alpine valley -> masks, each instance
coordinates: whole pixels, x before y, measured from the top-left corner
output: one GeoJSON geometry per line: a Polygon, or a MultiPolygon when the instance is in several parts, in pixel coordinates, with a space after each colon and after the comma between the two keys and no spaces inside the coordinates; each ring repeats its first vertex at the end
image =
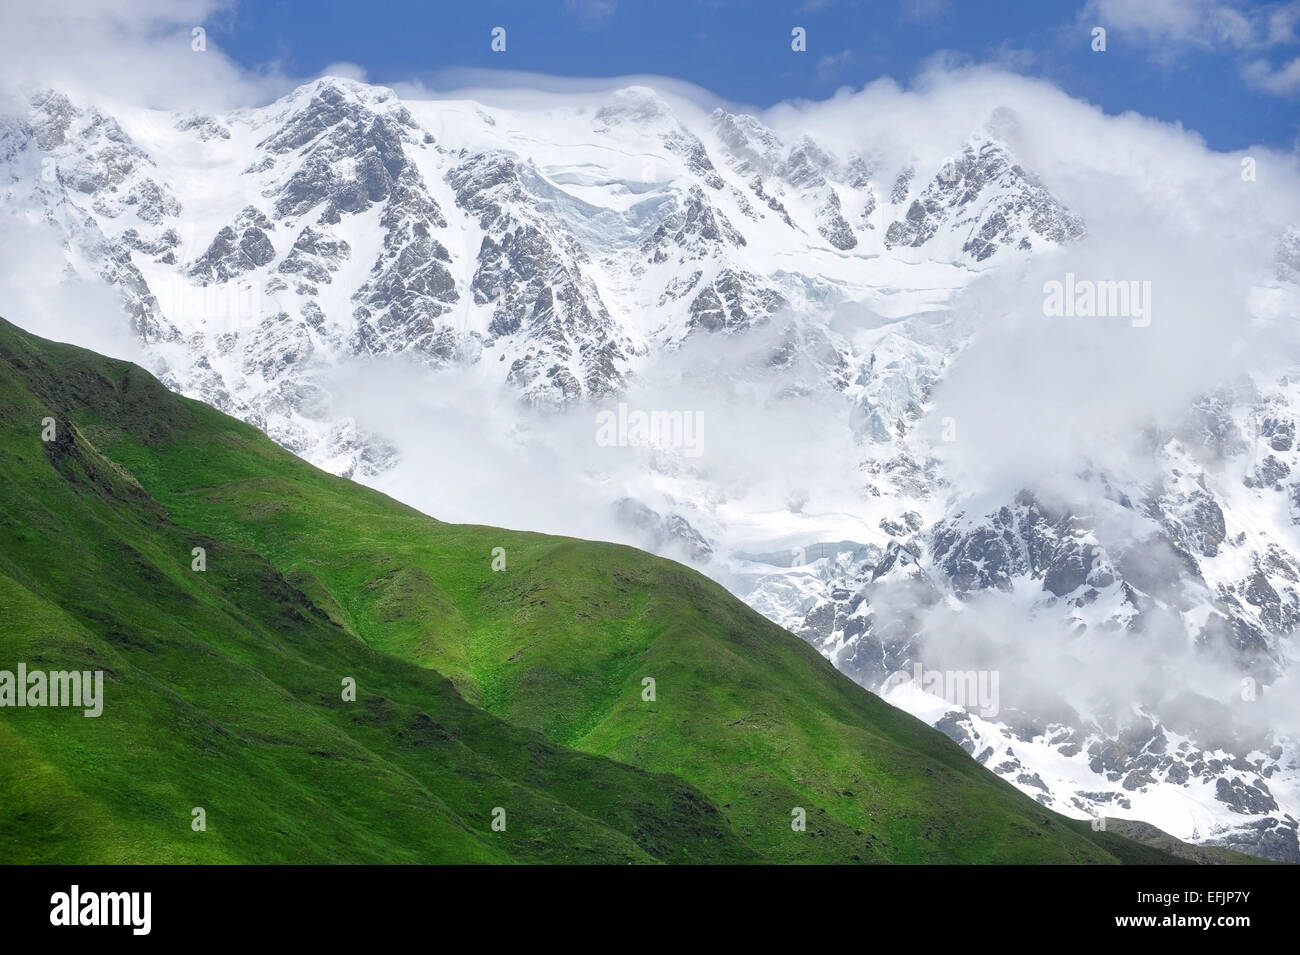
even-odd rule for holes
{"type": "MultiPolygon", "coordinates": [[[[633,544],[696,568],[817,650],[848,677],[945,733],[987,770],[1067,817],[1142,820],[1186,841],[1300,863],[1300,722],[1295,703],[1295,632],[1300,623],[1300,367],[1293,344],[1300,307],[1300,236],[1286,202],[1273,203],[1278,223],[1239,214],[1264,187],[1242,177],[1240,157],[1214,155],[1167,129],[1101,116],[1118,133],[1051,149],[1040,102],[935,110],[933,122],[896,122],[869,97],[824,104],[816,123],[792,107],[757,116],[672,89],[633,84],[580,92],[490,91],[444,99],[327,76],[260,107],[218,114],[166,112],[31,89],[0,128],[4,236],[57,249],[63,284],[113,291],[113,314],[140,360],[169,388],[251,424],[300,458],[440,517],[633,544]],[[957,698],[909,675],[929,671],[996,688],[996,699],[957,698]],[[1071,291],[1065,310],[1044,308],[1045,281],[1071,291]]],[[[7,316],[37,334],[94,344],[74,330],[59,336],[11,308],[7,316]]]]}

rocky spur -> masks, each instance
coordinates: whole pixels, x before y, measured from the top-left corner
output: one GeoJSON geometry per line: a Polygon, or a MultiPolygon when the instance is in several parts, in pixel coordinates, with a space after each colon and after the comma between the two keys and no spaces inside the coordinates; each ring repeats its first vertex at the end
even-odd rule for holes
{"type": "Polygon", "coordinates": [[[0,669],[0,707],[82,707],[87,718],[100,717],[103,709],[103,671],[28,671],[25,663],[18,663],[17,672],[0,669]]]}

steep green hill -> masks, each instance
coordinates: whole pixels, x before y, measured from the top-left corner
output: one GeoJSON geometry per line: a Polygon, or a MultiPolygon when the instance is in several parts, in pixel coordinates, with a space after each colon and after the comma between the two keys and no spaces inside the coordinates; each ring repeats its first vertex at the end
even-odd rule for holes
{"type": "Polygon", "coordinates": [[[1175,857],[1053,814],[976,764],[948,739],[851,683],[810,648],[693,571],[631,548],[435,521],[384,496],[310,467],[241,422],[171,393],[138,367],[35,338],[0,320],[0,669],[104,669],[104,715],[57,708],[0,708],[0,862],[755,861],[808,862],[1167,862],[1175,857]],[[207,831],[191,830],[193,808],[206,811],[207,831]],[[791,829],[794,808],[806,810],[807,831],[791,829]],[[206,571],[191,569],[195,547],[206,549],[206,571]],[[356,702],[343,700],[344,679],[356,680],[356,702]],[[46,418],[55,418],[55,440],[41,440],[46,418]],[[491,827],[496,807],[505,809],[505,831],[491,827]],[[655,700],[643,700],[644,679],[654,679],[655,700]]]}

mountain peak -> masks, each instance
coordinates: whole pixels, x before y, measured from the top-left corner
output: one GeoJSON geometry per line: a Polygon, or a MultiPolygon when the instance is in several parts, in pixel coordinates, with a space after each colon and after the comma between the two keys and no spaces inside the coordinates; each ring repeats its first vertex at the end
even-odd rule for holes
{"type": "Polygon", "coordinates": [[[626,124],[642,126],[652,126],[668,122],[677,123],[671,105],[657,92],[648,86],[634,85],[615,90],[609,97],[608,101],[597,110],[595,119],[608,126],[618,126],[626,124]]]}
{"type": "Polygon", "coordinates": [[[334,75],[325,75],[300,85],[281,99],[297,99],[334,94],[351,97],[363,102],[381,103],[397,99],[395,91],[388,87],[370,84],[364,81],[349,77],[334,75]]]}
{"type": "Polygon", "coordinates": [[[1006,246],[1029,252],[1037,243],[1060,244],[1080,239],[1085,233],[1083,221],[1064,206],[1035,177],[1022,168],[1004,142],[974,134],[957,155],[943,162],[923,191],[910,203],[904,218],[891,223],[886,234],[887,247],[925,247],[941,233],[962,244],[947,240],[935,253],[982,262],[1006,246]]]}

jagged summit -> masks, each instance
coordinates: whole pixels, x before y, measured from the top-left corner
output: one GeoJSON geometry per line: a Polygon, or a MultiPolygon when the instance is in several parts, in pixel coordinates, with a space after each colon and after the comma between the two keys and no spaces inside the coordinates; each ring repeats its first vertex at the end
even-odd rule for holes
{"type": "Polygon", "coordinates": [[[912,198],[904,217],[891,223],[885,237],[886,247],[923,247],[937,239],[939,247],[951,248],[960,240],[959,253],[981,263],[1007,246],[1030,252],[1037,243],[1063,244],[1080,239],[1086,230],[1081,219],[1071,213],[1029,173],[1016,163],[1007,146],[998,140],[973,138],[956,156],[945,162],[919,194],[912,198]]]}

